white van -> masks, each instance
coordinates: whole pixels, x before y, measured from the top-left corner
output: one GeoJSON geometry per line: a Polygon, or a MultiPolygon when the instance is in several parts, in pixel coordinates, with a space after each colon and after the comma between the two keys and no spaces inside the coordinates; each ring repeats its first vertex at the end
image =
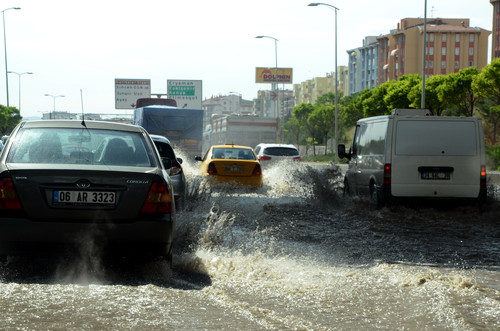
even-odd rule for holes
{"type": "Polygon", "coordinates": [[[344,190],[346,194],[368,195],[377,206],[399,198],[464,198],[482,201],[486,200],[486,166],[484,140],[481,119],[477,117],[460,117],[430,116],[428,110],[406,109],[395,109],[391,115],[373,117],[362,119],[357,122],[351,148],[347,152],[344,145],[338,145],[338,156],[349,160],[344,180],[344,190]]]}

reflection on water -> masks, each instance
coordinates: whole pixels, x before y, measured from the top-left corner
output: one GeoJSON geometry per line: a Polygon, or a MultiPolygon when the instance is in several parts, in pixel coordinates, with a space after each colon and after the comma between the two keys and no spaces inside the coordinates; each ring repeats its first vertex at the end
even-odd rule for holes
{"type": "Polygon", "coordinates": [[[500,328],[500,210],[496,199],[480,212],[474,205],[440,209],[435,206],[399,206],[372,211],[363,200],[342,198],[340,169],[333,166],[312,167],[302,163],[281,164],[264,170],[264,186],[257,190],[207,187],[193,165],[185,162],[184,166],[189,183],[187,208],[178,217],[173,271],[165,263],[154,261],[102,260],[94,254],[82,252],[81,257],[57,261],[19,261],[11,257],[0,270],[0,324],[8,329],[142,329],[146,328],[183,330],[204,329],[293,329],[316,330],[349,329],[388,329],[491,330],[500,328]]]}

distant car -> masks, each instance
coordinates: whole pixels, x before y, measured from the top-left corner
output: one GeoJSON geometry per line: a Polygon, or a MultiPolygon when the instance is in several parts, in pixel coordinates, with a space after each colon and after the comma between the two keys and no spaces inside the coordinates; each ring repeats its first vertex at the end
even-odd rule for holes
{"type": "Polygon", "coordinates": [[[297,148],[293,145],[289,144],[271,144],[263,143],[255,146],[255,152],[260,162],[261,161],[280,161],[285,160],[302,161],[302,159],[297,148]]]}
{"type": "Polygon", "coordinates": [[[14,130],[0,158],[0,255],[30,254],[58,250],[63,246],[93,245],[106,253],[118,254],[122,256],[131,255],[162,257],[171,263],[174,224],[176,219],[171,180],[164,168],[148,133],[140,126],[96,121],[78,121],[47,120],[22,122],[14,130]],[[93,242],[85,243],[90,238],[93,242]]]}
{"type": "Polygon", "coordinates": [[[183,159],[176,156],[173,146],[167,138],[163,136],[150,134],[150,135],[161,157],[170,160],[171,167],[167,169],[167,171],[172,181],[173,188],[176,208],[178,210],[183,210],[185,201],[186,184],[185,175],[182,166],[183,159]]]}
{"type": "Polygon", "coordinates": [[[195,159],[201,162],[200,170],[205,176],[209,177],[209,184],[227,183],[239,186],[245,186],[254,188],[258,188],[262,186],[262,168],[252,148],[251,147],[229,144],[224,145],[215,145],[211,147],[203,158],[197,156],[195,159]]]}

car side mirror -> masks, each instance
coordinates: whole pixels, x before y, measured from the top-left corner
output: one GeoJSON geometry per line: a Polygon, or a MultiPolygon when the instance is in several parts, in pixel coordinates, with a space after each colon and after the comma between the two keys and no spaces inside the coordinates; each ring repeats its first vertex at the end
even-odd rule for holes
{"type": "Polygon", "coordinates": [[[183,163],[183,159],[179,157],[177,157],[177,161],[180,165],[181,164],[183,163]]]}
{"type": "Polygon", "coordinates": [[[199,156],[195,156],[195,160],[198,161],[202,161],[202,158],[199,156]]]}
{"type": "Polygon", "coordinates": [[[171,168],[173,163],[171,159],[167,157],[161,157],[162,162],[165,169],[169,169],[171,168]]]}

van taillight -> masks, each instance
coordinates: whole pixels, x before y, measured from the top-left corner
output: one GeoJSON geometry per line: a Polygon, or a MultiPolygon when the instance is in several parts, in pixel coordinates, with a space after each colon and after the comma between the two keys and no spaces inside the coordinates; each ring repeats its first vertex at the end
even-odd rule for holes
{"type": "Polygon", "coordinates": [[[217,171],[214,163],[210,163],[208,166],[207,171],[209,174],[217,174],[217,171]]]}
{"type": "Polygon", "coordinates": [[[0,178],[0,210],[20,210],[22,209],[19,198],[15,189],[11,178],[0,178]]]}
{"type": "Polygon", "coordinates": [[[172,198],[169,191],[167,184],[164,182],[153,182],[143,206],[140,212],[147,213],[170,213],[172,210],[172,198]]]}
{"type": "Polygon", "coordinates": [[[485,187],[486,187],[487,180],[486,175],[486,166],[481,166],[480,177],[480,186],[485,187]]]}
{"type": "Polygon", "coordinates": [[[384,184],[386,185],[390,185],[391,183],[391,164],[385,164],[384,167],[384,184]]]}

